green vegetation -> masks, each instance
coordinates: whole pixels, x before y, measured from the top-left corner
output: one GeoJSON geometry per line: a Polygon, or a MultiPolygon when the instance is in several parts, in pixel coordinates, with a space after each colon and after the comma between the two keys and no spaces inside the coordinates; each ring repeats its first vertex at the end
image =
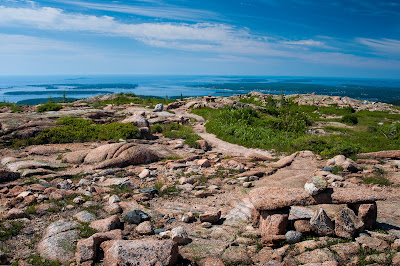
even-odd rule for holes
{"type": "Polygon", "coordinates": [[[23,110],[21,106],[22,105],[14,104],[16,103],[11,103],[4,101],[2,102],[0,102],[0,108],[3,107],[9,107],[11,111],[16,112],[22,112],[23,110]]]}
{"type": "Polygon", "coordinates": [[[199,135],[195,134],[191,126],[187,125],[174,124],[160,125],[156,124],[158,125],[154,125],[151,129],[152,132],[161,133],[166,137],[176,139],[185,139],[184,143],[194,148],[198,148],[196,142],[197,140],[201,140],[202,139],[199,135]]]}
{"type": "Polygon", "coordinates": [[[255,97],[241,98],[242,102],[255,104],[261,107],[259,111],[249,108],[239,108],[227,107],[220,109],[201,108],[193,111],[194,113],[202,116],[208,121],[206,125],[207,131],[226,141],[248,147],[260,148],[269,150],[274,149],[278,152],[284,152],[288,153],[300,150],[310,150],[324,157],[330,157],[340,154],[347,156],[353,156],[360,152],[370,152],[374,151],[398,149],[400,142],[400,114],[390,114],[386,112],[376,112],[362,111],[355,113],[352,108],[339,108],[335,106],[317,108],[316,106],[302,106],[287,100],[283,96],[279,99],[268,97],[262,102],[255,97]],[[340,118],[332,119],[324,119],[324,114],[343,116],[344,122],[354,125],[350,127],[339,127],[327,126],[326,130],[331,134],[325,136],[313,135],[306,133],[314,122],[340,122],[340,118]]]}
{"type": "Polygon", "coordinates": [[[333,166],[332,169],[332,174],[335,174],[336,175],[343,171],[345,169],[341,166],[333,166]]]}
{"type": "Polygon", "coordinates": [[[58,261],[50,261],[46,259],[42,258],[38,255],[35,254],[31,254],[27,261],[30,265],[39,266],[59,266],[62,264],[58,261]]]}
{"type": "Polygon", "coordinates": [[[64,143],[83,142],[115,139],[113,140],[140,138],[140,133],[137,127],[130,123],[126,124],[116,122],[104,125],[98,124],[94,124],[92,121],[79,118],[64,117],[59,119],[56,123],[58,127],[43,130],[40,134],[35,137],[30,138],[26,140],[14,140],[14,146],[19,146],[36,145],[52,143],[64,143]]]}
{"type": "Polygon", "coordinates": [[[12,221],[1,221],[0,224],[0,239],[1,241],[5,241],[9,239],[14,236],[19,235],[22,230],[24,226],[24,224],[20,222],[12,221]]]}
{"type": "Polygon", "coordinates": [[[78,228],[78,233],[81,238],[87,238],[91,236],[96,233],[97,233],[97,230],[94,229],[89,226],[89,223],[81,223],[78,228]]]}
{"type": "Polygon", "coordinates": [[[169,197],[178,195],[182,189],[179,189],[175,186],[177,185],[169,186],[161,191],[161,189],[164,185],[164,183],[162,182],[157,182],[155,185],[155,186],[158,191],[158,195],[162,197],[164,196],[169,197]]]}
{"type": "Polygon", "coordinates": [[[43,104],[37,107],[37,112],[42,113],[40,112],[54,111],[58,111],[62,109],[63,108],[62,105],[53,102],[50,102],[43,104]]]}
{"type": "Polygon", "coordinates": [[[377,184],[383,186],[390,186],[391,184],[391,182],[384,176],[388,173],[381,168],[375,168],[374,171],[374,175],[369,177],[364,177],[363,179],[363,183],[368,184],[377,184]]]}
{"type": "Polygon", "coordinates": [[[120,185],[113,185],[109,186],[112,190],[111,194],[119,195],[128,193],[132,193],[133,191],[131,187],[130,188],[127,184],[124,184],[120,185]]]}
{"type": "Polygon", "coordinates": [[[349,115],[344,115],[342,119],[340,121],[343,123],[350,125],[354,125],[358,124],[358,120],[356,116],[352,114],[347,114],[349,115]]]}
{"type": "Polygon", "coordinates": [[[175,100],[170,100],[166,98],[165,99],[161,98],[154,97],[138,96],[132,93],[119,93],[115,98],[110,100],[98,101],[92,104],[96,108],[98,108],[103,107],[109,104],[118,105],[130,104],[130,103],[153,107],[157,104],[161,103],[165,104],[169,104],[170,103],[175,102],[175,100]]]}

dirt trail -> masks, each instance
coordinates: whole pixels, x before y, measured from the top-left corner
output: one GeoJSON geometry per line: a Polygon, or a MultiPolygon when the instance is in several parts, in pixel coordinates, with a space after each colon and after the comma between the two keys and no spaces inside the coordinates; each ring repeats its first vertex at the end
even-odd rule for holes
{"type": "Polygon", "coordinates": [[[217,138],[214,134],[207,133],[204,125],[205,121],[204,121],[203,117],[193,114],[189,113],[185,110],[177,109],[175,111],[176,115],[181,116],[188,118],[193,118],[197,120],[197,121],[193,127],[194,132],[205,140],[213,147],[213,151],[220,152],[225,155],[234,156],[248,156],[253,153],[261,154],[265,156],[274,157],[269,151],[259,149],[249,148],[227,142],[217,138]]]}

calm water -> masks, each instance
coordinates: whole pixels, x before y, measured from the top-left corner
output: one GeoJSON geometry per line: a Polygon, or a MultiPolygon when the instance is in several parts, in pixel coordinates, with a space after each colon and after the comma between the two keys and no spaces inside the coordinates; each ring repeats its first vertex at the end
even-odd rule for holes
{"type": "Polygon", "coordinates": [[[254,90],[269,93],[281,93],[282,91],[286,94],[314,92],[320,94],[346,96],[377,101],[400,103],[400,80],[357,79],[300,77],[252,76],[136,76],[122,76],[110,75],[92,76],[0,76],[0,101],[17,102],[24,100],[54,97],[62,97],[64,91],[68,98],[84,98],[100,94],[118,93],[122,92],[143,95],[164,97],[168,94],[168,97],[191,96],[202,96],[206,95],[225,96],[247,93],[254,90]]]}

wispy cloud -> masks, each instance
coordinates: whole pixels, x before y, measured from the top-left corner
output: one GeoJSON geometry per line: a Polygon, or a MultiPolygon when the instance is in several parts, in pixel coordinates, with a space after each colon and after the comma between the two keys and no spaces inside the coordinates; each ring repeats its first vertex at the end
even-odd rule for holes
{"type": "Polygon", "coordinates": [[[123,13],[156,18],[161,18],[173,20],[194,21],[203,21],[211,19],[215,19],[219,17],[217,13],[205,10],[194,9],[181,7],[167,4],[161,1],[139,1],[142,2],[156,4],[152,6],[146,5],[137,5],[139,4],[132,5],[109,3],[95,3],[82,1],[66,0],[55,0],[55,2],[79,6],[89,9],[108,11],[123,13]]]}
{"type": "Polygon", "coordinates": [[[366,46],[371,49],[375,52],[381,55],[391,56],[395,56],[400,57],[400,40],[388,39],[383,38],[383,39],[360,38],[359,38],[355,39],[360,43],[366,46]]]}

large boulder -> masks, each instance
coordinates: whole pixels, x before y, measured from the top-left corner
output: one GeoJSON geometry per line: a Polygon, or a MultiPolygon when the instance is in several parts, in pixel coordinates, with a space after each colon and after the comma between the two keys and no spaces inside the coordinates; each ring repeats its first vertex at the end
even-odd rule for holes
{"type": "Polygon", "coordinates": [[[58,261],[64,264],[68,262],[74,258],[75,241],[79,238],[77,229],[79,225],[78,223],[73,221],[59,220],[49,225],[45,230],[42,238],[38,245],[38,249],[40,256],[46,259],[53,261],[58,261]]]}
{"type": "Polygon", "coordinates": [[[134,165],[153,162],[159,160],[160,158],[158,154],[152,150],[146,147],[141,147],[133,146],[123,151],[112,158],[104,161],[96,165],[97,170],[98,169],[110,168],[115,167],[125,167],[130,165],[134,165]]]}
{"type": "Polygon", "coordinates": [[[178,257],[178,244],[171,240],[122,240],[112,240],[101,243],[101,247],[104,252],[104,259],[103,261],[104,265],[114,266],[119,265],[166,265],[175,265],[178,257]]]}

